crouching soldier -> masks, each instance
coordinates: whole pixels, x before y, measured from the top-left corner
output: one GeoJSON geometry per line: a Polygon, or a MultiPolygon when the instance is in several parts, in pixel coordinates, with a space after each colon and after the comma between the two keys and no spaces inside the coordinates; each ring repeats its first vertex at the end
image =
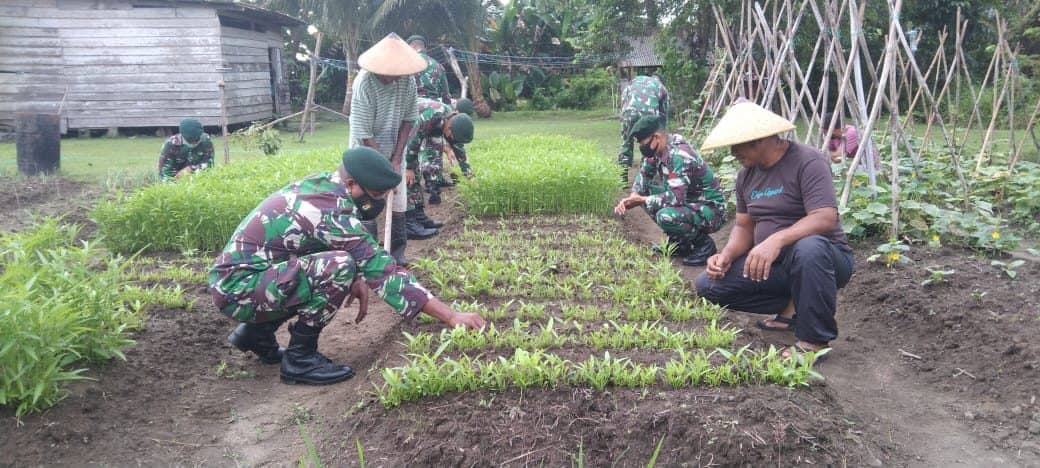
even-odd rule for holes
{"type": "Polygon", "coordinates": [[[349,379],[355,372],[348,366],[334,363],[317,351],[318,339],[323,327],[331,321],[342,304],[358,300],[359,308],[356,323],[366,316],[369,295],[372,290],[394,310],[405,318],[412,318],[423,312],[451,326],[462,325],[471,328],[481,328],[485,321],[477,314],[457,313],[430,293],[406,270],[395,263],[393,257],[379,246],[362,224],[362,220],[372,220],[385,208],[387,194],[402,180],[384,156],[367,146],[347,150],[337,171],[316,174],[287,186],[267,198],[241,222],[209,273],[210,290],[219,311],[241,322],[228,338],[238,350],[254,352],[265,364],[281,363],[280,375],[283,383],[330,384],[349,379]],[[274,331],[294,316],[297,320],[289,325],[290,339],[287,349],[280,349],[274,331]]]}
{"type": "Polygon", "coordinates": [[[168,138],[162,146],[159,163],[159,172],[160,180],[167,181],[214,166],[214,147],[209,135],[204,132],[203,125],[197,119],[185,119],[180,122],[179,133],[168,138]]]}

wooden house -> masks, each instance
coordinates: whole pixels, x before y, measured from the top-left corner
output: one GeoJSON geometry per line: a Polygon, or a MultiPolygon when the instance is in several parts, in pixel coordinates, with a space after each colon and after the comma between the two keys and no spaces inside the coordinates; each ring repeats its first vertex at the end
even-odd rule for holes
{"type": "Polygon", "coordinates": [[[10,128],[16,111],[62,113],[64,128],[175,127],[182,118],[197,118],[205,125],[221,124],[221,95],[218,82],[225,82],[228,122],[233,124],[290,114],[289,90],[283,57],[283,36],[287,29],[304,25],[300,20],[246,4],[223,0],[1,0],[0,5],[0,127],[10,128]]]}

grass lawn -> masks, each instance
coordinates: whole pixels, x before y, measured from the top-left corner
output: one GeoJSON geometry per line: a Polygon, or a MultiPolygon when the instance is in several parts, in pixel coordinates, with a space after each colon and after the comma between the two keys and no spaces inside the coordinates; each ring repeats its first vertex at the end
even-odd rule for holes
{"type": "MultiPolygon", "coordinates": [[[[157,171],[158,153],[165,138],[138,136],[113,138],[67,138],[62,140],[61,171],[63,175],[86,182],[95,182],[111,186],[137,185],[154,177],[157,171]]],[[[558,134],[592,140],[607,153],[615,153],[619,144],[618,122],[610,109],[593,111],[566,111],[497,113],[490,119],[479,119],[476,124],[476,139],[510,135],[558,134]]],[[[323,148],[345,149],[349,126],[341,120],[325,120],[320,122],[314,135],[308,135],[303,143],[298,142],[294,131],[282,131],[283,146],[280,155],[323,148]]],[[[14,175],[16,171],[16,151],[14,143],[2,143],[0,147],[0,176],[14,175]]],[[[232,161],[263,157],[259,151],[246,149],[232,141],[230,148],[232,161]]],[[[223,139],[214,137],[217,164],[223,163],[223,139]]]]}
{"type": "MultiPolygon", "coordinates": [[[[135,186],[153,179],[157,170],[158,153],[164,139],[158,137],[138,136],[114,138],[67,138],[62,141],[62,174],[81,181],[98,183],[110,186],[135,186]]],[[[591,140],[610,155],[615,155],[619,145],[619,124],[613,111],[607,108],[589,111],[528,111],[495,113],[491,119],[477,121],[476,139],[512,135],[558,134],[591,140]]],[[[316,134],[307,136],[303,143],[296,141],[295,131],[283,131],[283,154],[325,148],[344,149],[349,127],[340,120],[325,120],[320,122],[316,134]]],[[[0,177],[16,174],[16,152],[14,143],[2,143],[0,147],[0,177]]],[[[1005,160],[1010,144],[1010,131],[996,130],[992,139],[992,147],[997,160],[1005,160]]],[[[965,159],[975,160],[986,129],[975,129],[968,133],[964,154],[965,159]]],[[[232,141],[231,148],[231,160],[264,157],[259,151],[246,149],[232,141]]],[[[1027,135],[1022,160],[1040,161],[1040,154],[1027,135]]],[[[938,128],[933,127],[928,139],[934,151],[943,146],[943,137],[938,128]]],[[[223,162],[223,141],[219,137],[214,139],[217,163],[223,162]]],[[[916,121],[909,133],[920,138],[926,134],[925,125],[916,121]]],[[[956,133],[958,141],[964,138],[964,131],[959,129],[956,133]]],[[[1015,139],[1020,139],[1027,134],[1018,129],[1015,139]]],[[[696,147],[700,142],[690,142],[696,147]]]]}

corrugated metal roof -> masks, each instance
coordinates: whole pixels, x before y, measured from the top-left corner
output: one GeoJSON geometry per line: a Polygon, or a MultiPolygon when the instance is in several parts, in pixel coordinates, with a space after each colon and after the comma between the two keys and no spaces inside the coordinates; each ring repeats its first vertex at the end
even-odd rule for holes
{"type": "Polygon", "coordinates": [[[654,46],[657,38],[653,36],[645,36],[643,37],[628,38],[631,50],[628,55],[618,62],[619,67],[657,67],[662,66],[662,62],[654,50],[654,46]]]}

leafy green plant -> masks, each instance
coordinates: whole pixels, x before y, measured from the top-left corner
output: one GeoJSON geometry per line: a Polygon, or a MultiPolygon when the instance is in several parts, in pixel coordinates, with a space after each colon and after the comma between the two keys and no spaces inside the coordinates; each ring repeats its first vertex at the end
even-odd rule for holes
{"type": "Polygon", "coordinates": [[[108,248],[120,253],[132,253],[140,251],[213,251],[221,248],[244,217],[269,195],[287,184],[312,173],[334,170],[339,162],[339,151],[331,149],[285,157],[250,160],[216,168],[176,182],[153,185],[132,193],[120,195],[114,200],[100,202],[92,213],[100,234],[108,248]]]}
{"type": "Polygon", "coordinates": [[[125,358],[121,350],[135,343],[126,334],[140,325],[139,307],[128,306],[122,293],[126,259],[112,256],[87,242],[75,246],[77,228],[60,224],[57,219],[48,219],[21,233],[0,235],[0,332],[4,339],[0,347],[0,405],[14,407],[17,416],[51,407],[65,396],[63,385],[66,381],[84,379],[82,364],[125,358]]]}
{"type": "Polygon", "coordinates": [[[955,273],[955,270],[945,270],[940,268],[926,267],[926,269],[929,273],[929,277],[920,284],[924,287],[933,286],[947,282],[949,277],[955,273]]]}
{"type": "Polygon", "coordinates": [[[1018,274],[1016,270],[1020,267],[1025,264],[1024,260],[1019,259],[1008,262],[997,260],[992,260],[990,265],[1000,270],[1011,279],[1015,279],[1018,274]]]}
{"type": "Polygon", "coordinates": [[[609,158],[592,143],[564,136],[529,136],[476,140],[468,150],[476,178],[463,180],[458,189],[461,197],[469,212],[480,215],[570,213],[608,213],[613,204],[617,188],[616,174],[609,164],[609,158]]]}
{"type": "Polygon", "coordinates": [[[265,122],[258,121],[253,123],[248,127],[239,130],[233,133],[230,137],[235,141],[243,145],[245,148],[258,150],[268,156],[276,155],[282,147],[282,142],[279,131],[274,129],[270,126],[265,125],[265,122]]]}
{"type": "Polygon", "coordinates": [[[904,255],[911,250],[909,246],[897,240],[891,240],[891,241],[880,245],[875,249],[876,253],[868,257],[868,262],[875,263],[883,263],[886,267],[891,268],[896,265],[912,263],[912,260],[904,255]]]}

